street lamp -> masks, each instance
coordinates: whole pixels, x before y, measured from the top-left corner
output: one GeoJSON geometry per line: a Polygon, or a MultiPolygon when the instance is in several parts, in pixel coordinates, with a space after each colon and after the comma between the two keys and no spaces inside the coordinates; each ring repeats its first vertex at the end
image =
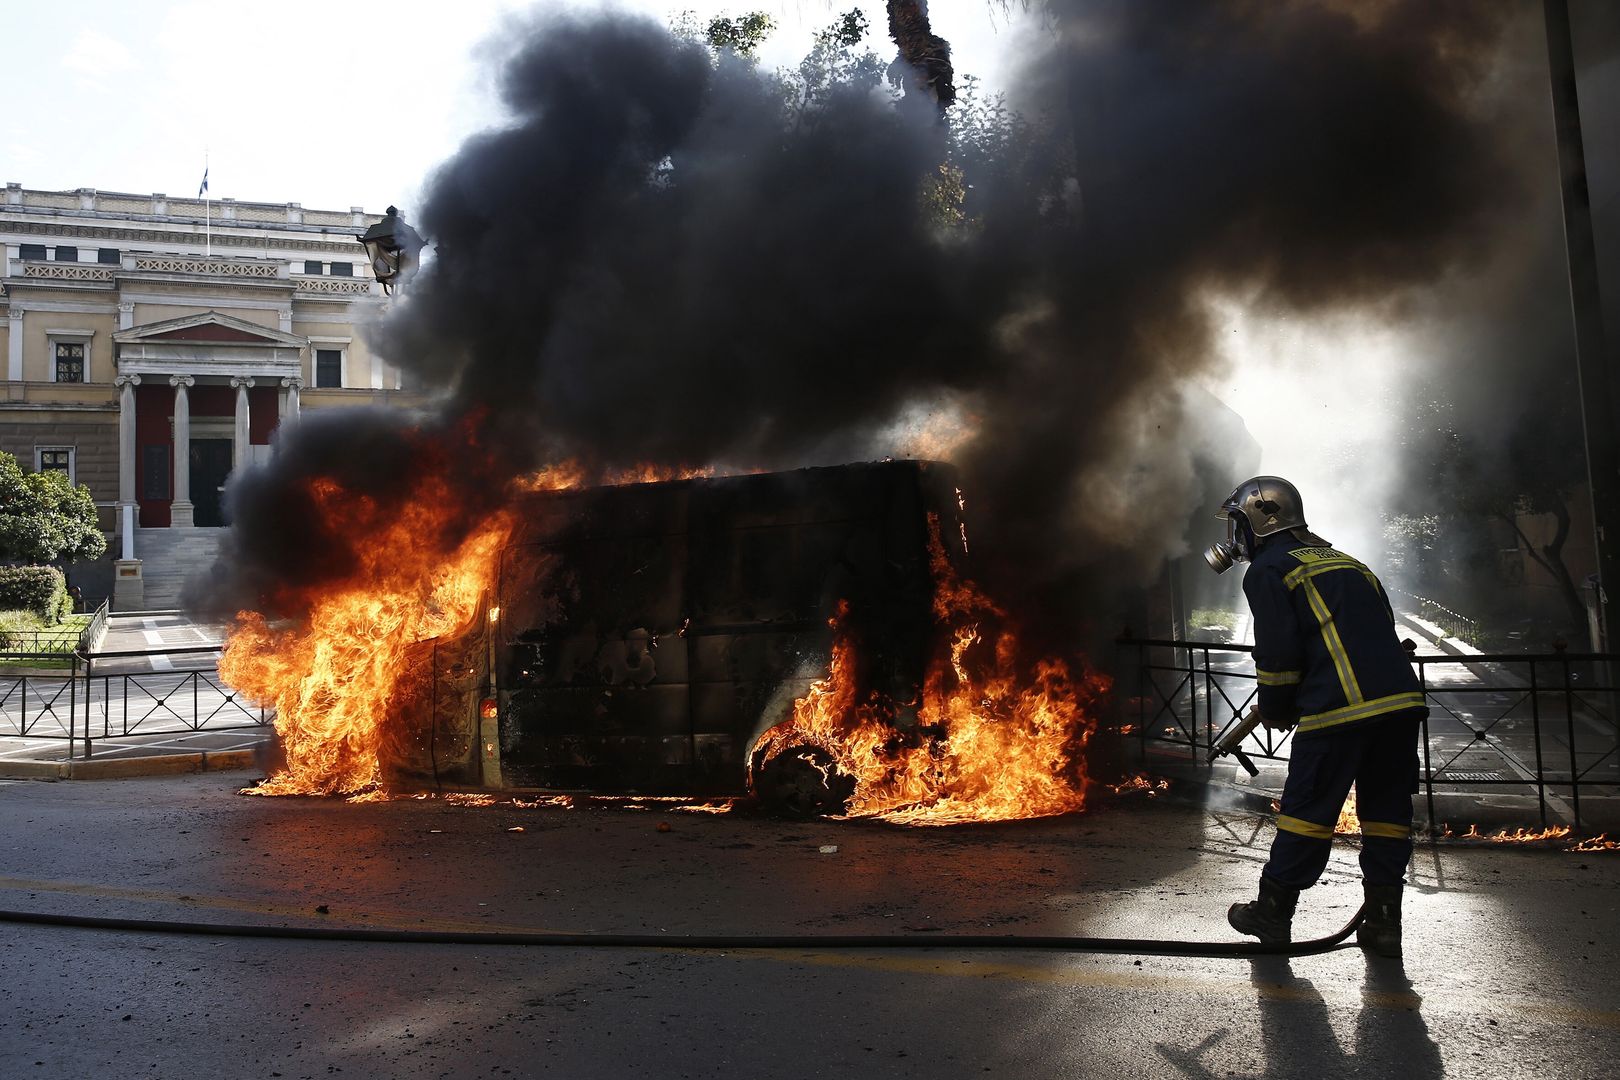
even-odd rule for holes
{"type": "Polygon", "coordinates": [[[422,238],[413,228],[404,222],[403,217],[395,206],[389,206],[383,219],[355,238],[364,246],[375,277],[383,286],[385,294],[391,293],[415,270],[420,250],[424,245],[422,238]]]}

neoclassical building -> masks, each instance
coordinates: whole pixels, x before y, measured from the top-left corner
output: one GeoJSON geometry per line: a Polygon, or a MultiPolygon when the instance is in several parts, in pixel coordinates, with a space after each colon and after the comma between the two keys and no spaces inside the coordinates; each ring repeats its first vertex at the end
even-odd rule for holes
{"type": "Polygon", "coordinates": [[[58,469],[91,489],[110,540],[108,559],[70,572],[89,598],[112,595],[115,609],[167,607],[176,602],[186,570],[209,558],[227,514],[221,497],[230,475],[271,455],[279,425],[296,421],[300,411],[364,404],[413,405],[421,399],[402,388],[398,371],[370,352],[358,329],[387,303],[356,236],[381,219],[358,208],[342,211],[305,210],[298,203],[270,204],[80,190],[48,193],[8,182],[0,207],[4,276],[0,299],[0,353],[7,357],[5,393],[0,401],[0,448],[16,455],[25,469],[58,469]]]}

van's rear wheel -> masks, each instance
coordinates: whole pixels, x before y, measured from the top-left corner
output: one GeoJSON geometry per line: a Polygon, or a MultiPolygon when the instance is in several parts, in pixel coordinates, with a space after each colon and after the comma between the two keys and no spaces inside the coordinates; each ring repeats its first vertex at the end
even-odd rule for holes
{"type": "Polygon", "coordinates": [[[789,816],[805,818],[843,814],[855,788],[855,780],[838,769],[831,755],[818,747],[802,745],[789,748],[760,767],[756,779],[756,791],[765,810],[789,816]]]}

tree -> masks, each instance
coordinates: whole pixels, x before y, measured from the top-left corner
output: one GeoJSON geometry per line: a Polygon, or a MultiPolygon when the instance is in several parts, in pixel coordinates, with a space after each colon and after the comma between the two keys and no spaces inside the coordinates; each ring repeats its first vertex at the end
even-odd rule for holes
{"type": "Polygon", "coordinates": [[[755,11],[736,18],[716,17],[708,24],[705,37],[709,45],[716,49],[730,48],[740,56],[751,59],[759,47],[776,27],[774,19],[764,12],[755,11]]]}
{"type": "Polygon", "coordinates": [[[749,12],[737,17],[719,16],[711,18],[707,24],[700,24],[696,13],[686,9],[672,17],[670,23],[672,32],[682,39],[702,43],[717,53],[727,49],[745,59],[754,60],[757,49],[776,28],[776,22],[769,14],[761,11],[749,12]]]}
{"type": "Polygon", "coordinates": [[[1410,485],[1386,512],[1386,534],[1392,544],[1390,565],[1399,565],[1420,585],[1440,577],[1465,594],[1486,595],[1494,583],[1481,578],[1482,569],[1491,567],[1482,524],[1493,521],[1507,528],[1519,549],[1554,580],[1565,609],[1566,633],[1579,634],[1586,623],[1585,602],[1564,557],[1572,523],[1570,499],[1584,490],[1585,468],[1578,440],[1579,424],[1571,409],[1563,379],[1521,388],[1521,418],[1507,433],[1466,420],[1438,393],[1415,407],[1404,456],[1428,474],[1410,485]],[[1524,516],[1551,515],[1554,530],[1545,543],[1536,543],[1522,526],[1524,516]]]}
{"type": "Polygon", "coordinates": [[[105,537],[97,526],[96,507],[87,485],[74,486],[64,473],[53,471],[25,473],[12,454],[0,452],[0,559],[16,563],[43,564],[95,559],[106,551],[105,537]]]}
{"type": "Polygon", "coordinates": [[[956,99],[950,43],[932,32],[926,0],[887,0],[890,34],[900,52],[890,76],[896,84],[903,86],[907,95],[918,94],[930,99],[942,116],[956,99]]]}

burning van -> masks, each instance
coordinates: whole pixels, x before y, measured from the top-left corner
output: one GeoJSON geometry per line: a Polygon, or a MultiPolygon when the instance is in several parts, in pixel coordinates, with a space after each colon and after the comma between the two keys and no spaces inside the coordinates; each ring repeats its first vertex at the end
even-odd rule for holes
{"type": "Polygon", "coordinates": [[[522,498],[483,613],[466,633],[413,645],[394,707],[383,762],[388,783],[575,790],[608,793],[723,795],[747,791],[751,764],[766,795],[808,809],[834,809],[854,786],[819,749],[784,735],[770,755],[754,754],[764,734],[784,724],[833,662],[835,638],[860,643],[849,658],[852,701],[886,702],[881,719],[895,741],[920,739],[918,707],[943,630],[935,614],[938,561],[963,556],[959,498],[951,469],[931,462],[898,461],[760,474],[533,493],[522,498]]]}

